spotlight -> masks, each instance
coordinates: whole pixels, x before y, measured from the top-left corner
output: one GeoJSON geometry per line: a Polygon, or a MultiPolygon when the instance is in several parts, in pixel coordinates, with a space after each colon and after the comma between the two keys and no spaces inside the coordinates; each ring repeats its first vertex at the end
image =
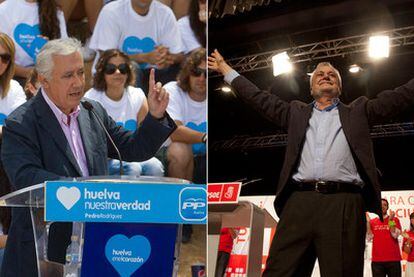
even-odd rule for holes
{"type": "Polygon", "coordinates": [[[223,93],[228,93],[232,91],[233,90],[229,87],[227,86],[223,86],[220,88],[223,93]]]}
{"type": "Polygon", "coordinates": [[[349,67],[349,72],[355,74],[361,71],[362,70],[361,67],[356,64],[354,64],[349,67]]]}
{"type": "Polygon", "coordinates": [[[282,74],[291,72],[293,68],[292,65],[289,60],[290,59],[286,52],[282,52],[282,53],[274,55],[272,58],[273,68],[273,75],[276,76],[277,76],[282,74]]]}
{"type": "Polygon", "coordinates": [[[369,39],[369,55],[370,57],[375,59],[384,58],[389,56],[389,36],[381,35],[377,35],[379,36],[371,36],[369,39]]]}

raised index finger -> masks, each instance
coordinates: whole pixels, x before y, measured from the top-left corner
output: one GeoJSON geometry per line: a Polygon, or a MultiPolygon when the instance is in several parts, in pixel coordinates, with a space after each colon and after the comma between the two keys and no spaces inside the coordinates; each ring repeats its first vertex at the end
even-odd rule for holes
{"type": "Polygon", "coordinates": [[[152,91],[155,85],[155,69],[153,68],[151,68],[149,78],[149,91],[152,91]]]}

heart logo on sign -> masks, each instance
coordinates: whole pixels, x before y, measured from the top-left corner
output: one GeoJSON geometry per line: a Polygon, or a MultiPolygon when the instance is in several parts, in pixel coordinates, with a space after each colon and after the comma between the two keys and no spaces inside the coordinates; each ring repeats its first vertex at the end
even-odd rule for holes
{"type": "MultiPolygon", "coordinates": [[[[156,44],[154,40],[148,37],[142,38],[144,39],[138,39],[140,38],[134,36],[130,36],[125,39],[123,43],[122,50],[126,53],[130,55],[135,54],[146,53],[150,52],[154,50],[156,44]]],[[[141,69],[142,68],[146,68],[148,64],[140,64],[141,69]]]]}
{"type": "Polygon", "coordinates": [[[40,36],[39,23],[33,26],[23,23],[17,25],[14,31],[14,38],[17,44],[22,47],[22,48],[31,58],[35,60],[38,53],[43,46],[46,42],[48,41],[40,36]]]}
{"type": "Polygon", "coordinates": [[[134,236],[129,238],[122,234],[118,234],[111,237],[107,242],[105,248],[105,255],[107,259],[110,263],[121,276],[130,276],[144,264],[148,259],[150,255],[151,251],[151,245],[147,238],[143,236],[139,235],[134,236]]]}
{"type": "MultiPolygon", "coordinates": [[[[201,132],[206,132],[206,122],[201,122],[203,123],[198,124],[191,122],[190,122],[186,124],[186,128],[187,127],[193,130],[201,132]]],[[[192,145],[192,149],[194,154],[205,154],[206,152],[206,145],[203,143],[197,143],[192,145]]]]}
{"type": "Polygon", "coordinates": [[[62,186],[57,190],[56,194],[57,198],[66,209],[69,210],[77,203],[81,196],[80,190],[78,188],[74,187],[69,188],[62,186]]]}

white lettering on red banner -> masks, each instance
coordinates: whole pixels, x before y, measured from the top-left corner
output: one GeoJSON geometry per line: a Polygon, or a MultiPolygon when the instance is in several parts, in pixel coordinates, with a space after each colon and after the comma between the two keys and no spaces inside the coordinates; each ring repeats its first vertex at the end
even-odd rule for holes
{"type": "Polygon", "coordinates": [[[237,203],[240,193],[241,184],[242,183],[239,182],[235,183],[214,183],[208,184],[208,202],[211,203],[237,203]]]}

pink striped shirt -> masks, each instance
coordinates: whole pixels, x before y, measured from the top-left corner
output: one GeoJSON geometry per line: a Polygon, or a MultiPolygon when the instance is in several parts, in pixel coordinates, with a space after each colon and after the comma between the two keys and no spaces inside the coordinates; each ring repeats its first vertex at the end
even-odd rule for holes
{"type": "Polygon", "coordinates": [[[81,170],[83,178],[89,176],[89,170],[88,172],[87,162],[83,146],[83,144],[77,118],[80,112],[79,104],[73,112],[68,115],[64,114],[51,100],[42,88],[41,91],[44,98],[56,117],[62,129],[69,144],[73,154],[81,170]]]}

